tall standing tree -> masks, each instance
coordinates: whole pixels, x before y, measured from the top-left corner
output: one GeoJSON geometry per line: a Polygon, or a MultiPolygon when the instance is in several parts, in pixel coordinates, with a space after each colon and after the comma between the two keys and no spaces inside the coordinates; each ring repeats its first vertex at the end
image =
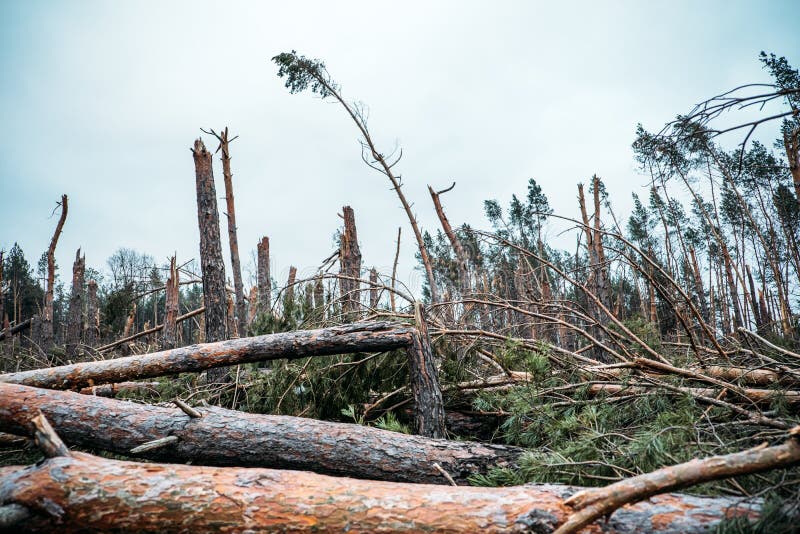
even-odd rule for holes
{"type": "MultiPolygon", "coordinates": [[[[200,239],[200,253],[205,311],[205,342],[221,341],[227,339],[227,299],[225,283],[225,270],[222,254],[218,211],[212,164],[212,155],[206,148],[200,138],[194,141],[193,153],[196,177],[197,208],[200,239]]],[[[228,381],[229,377],[228,369],[209,369],[207,376],[210,382],[228,381]]]]}

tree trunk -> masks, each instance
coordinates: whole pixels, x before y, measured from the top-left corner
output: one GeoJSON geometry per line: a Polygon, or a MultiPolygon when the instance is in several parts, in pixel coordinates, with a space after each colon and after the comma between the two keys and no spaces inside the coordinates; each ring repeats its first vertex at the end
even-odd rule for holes
{"type": "Polygon", "coordinates": [[[63,194],[61,202],[61,214],[47,252],[47,280],[43,312],[40,327],[41,340],[38,340],[41,347],[46,351],[52,349],[54,342],[54,327],[53,323],[54,317],[54,292],[55,270],[55,250],[67,216],[68,210],[68,199],[66,194],[63,194]]]}
{"type": "Polygon", "coordinates": [[[288,319],[295,308],[295,301],[294,297],[295,293],[295,285],[297,270],[296,266],[290,266],[286,285],[286,289],[284,299],[284,316],[288,319]]]}
{"type": "Polygon", "coordinates": [[[350,206],[345,206],[343,210],[344,230],[341,237],[339,257],[340,263],[340,273],[344,278],[339,279],[342,304],[342,312],[345,322],[351,322],[357,320],[360,315],[360,281],[361,263],[362,257],[358,243],[354,212],[350,206]]]}
{"type": "Polygon", "coordinates": [[[28,319],[16,325],[8,328],[3,331],[0,331],[0,341],[12,336],[27,329],[31,328],[34,319],[28,319]]]}
{"type": "MultiPolygon", "coordinates": [[[[458,268],[458,276],[459,288],[462,298],[466,297],[471,293],[471,289],[468,258],[459,238],[456,234],[447,218],[440,200],[440,195],[451,190],[455,185],[455,181],[451,187],[437,192],[430,186],[428,186],[429,192],[433,201],[436,212],[446,236],[447,236],[455,255],[458,268]]],[[[472,324],[468,317],[467,324],[472,324]]]]}
{"type": "Polygon", "coordinates": [[[69,359],[73,359],[77,356],[83,330],[84,277],[85,269],[85,256],[81,257],[80,253],[80,249],[78,249],[73,267],[73,273],[71,293],[68,311],[66,335],[65,342],[66,354],[69,359]]]}
{"type": "Polygon", "coordinates": [[[369,295],[370,301],[370,312],[374,313],[378,306],[380,293],[378,286],[377,288],[378,278],[378,274],[377,269],[373,267],[370,271],[370,279],[369,277],[370,285],[369,295]]]}
{"type": "Polygon", "coordinates": [[[66,444],[126,455],[142,444],[169,436],[176,436],[179,440],[167,446],[136,455],[143,458],[168,462],[190,462],[200,465],[267,467],[308,471],[370,479],[420,483],[447,484],[447,480],[432,464],[438,464],[459,483],[466,484],[468,476],[487,473],[493,467],[514,467],[525,449],[463,441],[446,441],[404,434],[356,424],[338,423],[295,417],[252,414],[219,408],[195,408],[201,417],[189,417],[181,409],[148,405],[77,393],[48,390],[12,384],[0,384],[0,431],[30,436],[30,420],[40,409],[66,444]]]}
{"type": "Polygon", "coordinates": [[[170,349],[177,346],[177,318],[179,310],[179,273],[176,262],[176,256],[172,256],[170,260],[170,270],[165,287],[165,310],[161,344],[161,349],[170,349]]]}
{"type": "Polygon", "coordinates": [[[245,335],[246,329],[246,310],[240,262],[235,212],[234,195],[230,162],[229,144],[231,140],[228,135],[228,128],[226,127],[217,137],[220,142],[219,148],[222,153],[221,157],[226,195],[226,203],[229,241],[236,303],[236,323],[239,335],[245,335]]]}
{"type": "MultiPolygon", "coordinates": [[[[27,467],[8,467],[0,469],[0,493],[5,511],[15,507],[18,529],[36,532],[119,531],[155,532],[266,531],[311,532],[550,532],[566,520],[571,510],[563,501],[578,488],[556,485],[533,485],[502,488],[457,487],[356,480],[303,472],[248,468],[229,468],[126,462],[73,452],[27,467]]],[[[673,494],[660,496],[617,511],[612,522],[591,526],[586,532],[707,532],[725,518],[740,516],[758,517],[758,505],[743,505],[729,497],[705,498],[673,494]]]]}
{"type": "MultiPolygon", "coordinates": [[[[197,139],[194,144],[193,152],[196,175],[197,209],[200,237],[200,252],[205,312],[205,338],[208,343],[227,339],[225,273],[221,247],[218,212],[212,164],[212,155],[206,149],[201,139],[197,139]]],[[[208,374],[209,382],[225,382],[230,379],[227,369],[213,369],[208,374]]]]}
{"type": "Polygon", "coordinates": [[[99,310],[97,296],[97,292],[98,286],[96,281],[92,279],[87,282],[87,318],[85,336],[85,342],[87,346],[94,347],[97,343],[99,339],[99,310]]]}
{"type": "MultiPolygon", "coordinates": [[[[161,331],[165,326],[161,324],[138,333],[134,334],[97,348],[96,350],[100,353],[108,351],[134,340],[161,331]]],[[[205,313],[205,308],[201,307],[176,318],[176,323],[181,323],[181,322],[201,314],[205,313]]],[[[202,321],[202,316],[200,320],[202,321]]]]}
{"type": "Polygon", "coordinates": [[[176,374],[186,372],[197,372],[219,367],[285,358],[292,359],[314,356],[360,352],[377,352],[411,347],[416,331],[413,327],[385,322],[364,322],[354,324],[315,330],[295,331],[188,346],[154,353],[107,360],[102,360],[0,375],[0,382],[16,383],[52,389],[72,389],[101,384],[118,382],[176,374]]]}
{"type": "Polygon", "coordinates": [[[444,405],[437,375],[437,370],[433,356],[423,306],[419,303],[415,303],[415,318],[417,329],[413,336],[413,345],[408,352],[410,381],[415,404],[415,429],[418,434],[434,438],[446,438],[445,428],[444,405]]]}
{"type": "Polygon", "coordinates": [[[271,298],[270,258],[269,245],[269,238],[265,236],[261,238],[257,245],[257,280],[258,296],[257,313],[270,313],[272,305],[271,298]]]}

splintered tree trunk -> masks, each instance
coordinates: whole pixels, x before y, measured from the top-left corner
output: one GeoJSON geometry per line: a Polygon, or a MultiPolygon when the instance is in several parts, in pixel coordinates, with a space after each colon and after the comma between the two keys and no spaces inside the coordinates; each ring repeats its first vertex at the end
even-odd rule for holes
{"type": "Polygon", "coordinates": [[[258,307],[257,303],[258,299],[258,290],[257,286],[252,286],[249,293],[248,319],[248,325],[252,323],[256,316],[258,311],[258,307]]]}
{"type": "Polygon", "coordinates": [[[257,245],[257,274],[258,302],[257,307],[258,313],[269,313],[272,307],[271,296],[270,256],[269,245],[269,238],[265,236],[261,238],[257,245]]]}
{"type": "Polygon", "coordinates": [[[363,425],[330,422],[296,417],[252,414],[215,407],[198,407],[194,409],[201,417],[191,417],[179,408],[147,405],[97,396],[102,390],[83,394],[50,390],[0,383],[0,431],[30,436],[30,422],[40,409],[66,444],[126,455],[133,449],[147,443],[170,436],[179,438],[168,446],[137,453],[137,457],[166,462],[191,462],[198,465],[283,468],[369,479],[422,483],[448,484],[447,479],[432,464],[437,464],[461,484],[466,484],[469,476],[486,473],[494,467],[515,467],[525,449],[464,441],[445,441],[393,432],[363,425]]]}
{"type": "MultiPolygon", "coordinates": [[[[51,458],[29,467],[8,467],[0,469],[0,481],[4,510],[17,521],[7,521],[6,526],[38,532],[117,531],[156,532],[388,532],[550,532],[566,521],[571,510],[563,501],[578,488],[558,485],[532,485],[501,488],[457,487],[349,479],[304,472],[261,469],[125,462],[74,452],[61,453],[51,445],[51,458]]],[[[709,532],[726,517],[758,517],[759,506],[740,504],[735,498],[708,498],[671,494],[659,496],[615,512],[612,521],[591,525],[585,532],[593,533],[650,532],[709,532]]]]}
{"type": "Polygon", "coordinates": [[[351,321],[356,320],[360,314],[360,284],[359,280],[361,268],[361,254],[358,243],[354,212],[350,206],[344,206],[343,210],[344,228],[341,238],[339,258],[340,262],[340,274],[344,277],[339,280],[341,291],[342,311],[345,321],[351,321]]]}
{"type": "Polygon", "coordinates": [[[165,311],[161,342],[161,349],[170,349],[177,346],[177,318],[179,310],[179,272],[177,268],[176,256],[172,256],[170,260],[170,270],[165,287],[165,311]]]}
{"type": "MultiPolygon", "coordinates": [[[[208,343],[227,339],[225,273],[221,247],[218,212],[212,164],[212,155],[206,149],[201,139],[197,139],[194,144],[193,152],[196,174],[197,208],[200,237],[200,252],[205,312],[205,339],[208,343]]],[[[210,382],[226,381],[230,378],[226,369],[214,369],[207,374],[210,382]]]]}
{"type": "Polygon", "coordinates": [[[415,428],[417,433],[424,436],[435,438],[446,438],[445,426],[444,405],[431,346],[424,309],[420,303],[415,303],[415,320],[417,329],[413,337],[413,344],[408,351],[410,381],[415,404],[415,428]]]}
{"type": "Polygon", "coordinates": [[[80,253],[80,249],[78,249],[73,267],[73,275],[71,293],[68,311],[66,336],[65,343],[67,357],[71,359],[77,356],[83,330],[84,275],[85,271],[85,256],[81,257],[80,253]]]}
{"type": "MultiPolygon", "coordinates": [[[[590,268],[589,273],[589,279],[585,285],[602,303],[604,301],[600,294],[602,283],[600,279],[602,275],[598,266],[600,261],[597,255],[598,249],[594,242],[599,232],[593,230],[587,213],[583,183],[578,183],[579,203],[582,219],[590,268]]],[[[596,302],[587,295],[587,308],[590,316],[597,322],[601,322],[606,319],[596,302]]],[[[603,341],[605,337],[604,332],[594,324],[589,329],[593,337],[599,340],[603,341]]],[[[595,347],[591,353],[594,358],[604,362],[608,360],[601,348],[595,347]]]]}
{"type": "Polygon", "coordinates": [[[85,335],[85,342],[87,346],[94,347],[98,343],[99,337],[99,310],[97,296],[98,285],[96,281],[92,279],[87,282],[87,319],[85,335]]]}
{"type": "Polygon", "coordinates": [[[232,174],[230,164],[230,159],[228,128],[226,127],[219,135],[221,157],[226,195],[226,203],[228,227],[228,235],[230,248],[236,304],[236,323],[239,335],[243,335],[246,331],[246,311],[240,262],[237,232],[234,199],[234,193],[232,183],[232,174]]]}
{"type": "Polygon", "coordinates": [[[593,179],[594,221],[593,236],[592,244],[595,249],[597,295],[606,309],[612,309],[612,292],[604,249],[601,229],[600,190],[601,184],[598,176],[594,174],[593,179]]]}
{"type": "Polygon", "coordinates": [[[409,348],[417,331],[412,327],[386,322],[362,322],[353,324],[315,330],[305,330],[251,337],[183,347],[159,352],[122,358],[109,359],[0,375],[0,382],[16,383],[52,389],[69,389],[190,372],[198,372],[213,368],[285,358],[289,359],[358,352],[377,352],[409,348]]]}
{"type": "Polygon", "coordinates": [[[373,267],[370,271],[370,279],[369,277],[370,284],[370,310],[376,310],[378,305],[379,297],[379,288],[377,287],[378,279],[378,274],[377,270],[373,267]]]}
{"type": "Polygon", "coordinates": [[[41,338],[39,341],[40,346],[47,351],[51,349],[54,343],[54,308],[55,254],[55,250],[67,216],[68,210],[68,196],[64,194],[61,201],[61,214],[47,252],[47,282],[42,319],[39,326],[41,338]]]}
{"type": "Polygon", "coordinates": [[[326,309],[325,294],[323,280],[322,276],[318,276],[315,281],[314,288],[314,316],[315,320],[321,321],[325,319],[326,309]]]}
{"type": "Polygon", "coordinates": [[[234,300],[233,295],[228,293],[226,300],[226,310],[227,324],[229,325],[228,334],[228,338],[234,338],[239,337],[234,300]]]}
{"type": "Polygon", "coordinates": [[[455,182],[451,187],[437,192],[429,185],[428,187],[438,218],[455,254],[458,268],[458,274],[459,288],[462,298],[466,297],[470,294],[471,289],[468,258],[460,240],[453,229],[445,213],[440,199],[440,195],[451,190],[455,186],[455,182]]]}
{"type": "Polygon", "coordinates": [[[295,286],[297,270],[295,266],[290,266],[288,275],[285,295],[284,300],[284,313],[286,314],[292,312],[295,306],[294,293],[295,295],[295,286]]]}

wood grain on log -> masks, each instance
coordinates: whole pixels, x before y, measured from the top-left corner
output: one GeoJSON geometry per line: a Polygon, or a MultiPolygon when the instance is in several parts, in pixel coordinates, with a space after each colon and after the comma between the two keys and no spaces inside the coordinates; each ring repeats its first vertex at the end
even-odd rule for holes
{"type": "MultiPolygon", "coordinates": [[[[257,531],[330,532],[550,532],[565,521],[570,511],[563,499],[578,488],[554,485],[534,485],[503,488],[453,487],[338,478],[303,472],[292,472],[253,468],[230,468],[125,462],[73,452],[71,456],[57,456],[35,466],[0,468],[0,499],[6,506],[17,505],[30,513],[23,526],[29,531],[134,530],[138,532],[240,532],[257,531]]],[[[670,494],[621,509],[607,523],[590,525],[585,532],[706,532],[724,518],[740,515],[758,516],[757,506],[739,505],[731,498],[707,498],[670,494]]]]}

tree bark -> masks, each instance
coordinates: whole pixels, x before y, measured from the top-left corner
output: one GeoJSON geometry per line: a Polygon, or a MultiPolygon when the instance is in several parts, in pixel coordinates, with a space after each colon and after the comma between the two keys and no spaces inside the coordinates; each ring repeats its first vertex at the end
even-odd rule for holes
{"type": "Polygon", "coordinates": [[[68,196],[64,194],[61,201],[61,214],[47,252],[47,280],[43,313],[40,326],[41,340],[39,340],[41,347],[48,352],[52,347],[54,343],[54,311],[53,307],[54,303],[55,261],[55,250],[67,216],[68,210],[68,196]]]}
{"type": "Polygon", "coordinates": [[[161,346],[162,349],[170,349],[176,347],[177,343],[177,319],[179,308],[179,273],[176,262],[176,256],[172,256],[170,260],[170,272],[165,285],[165,310],[161,346]]]}
{"type": "Polygon", "coordinates": [[[81,257],[80,253],[80,249],[78,249],[73,267],[73,273],[71,293],[68,311],[67,322],[65,345],[66,354],[68,358],[73,359],[78,355],[78,348],[81,341],[81,335],[83,331],[83,317],[85,256],[81,257]]]}
{"type": "Polygon", "coordinates": [[[0,331],[0,342],[8,337],[12,336],[27,329],[31,328],[33,321],[32,319],[28,319],[16,325],[7,329],[6,331],[0,331]]]}
{"type": "MultiPolygon", "coordinates": [[[[211,155],[206,149],[201,139],[197,139],[194,144],[193,153],[196,175],[197,210],[200,235],[200,251],[205,313],[205,338],[207,342],[227,340],[225,272],[221,248],[219,221],[211,155]]],[[[208,374],[209,382],[227,381],[230,377],[226,369],[213,369],[208,374]]]]}
{"type": "Polygon", "coordinates": [[[185,372],[197,372],[213,368],[252,362],[285,358],[294,359],[317,355],[342,354],[356,352],[377,352],[411,347],[416,331],[413,327],[384,322],[365,322],[329,328],[281,333],[188,346],[154,353],[107,360],[103,360],[0,375],[0,381],[54,389],[73,389],[96,385],[169,375],[185,372]]]}
{"type": "Polygon", "coordinates": [[[219,135],[214,134],[220,142],[219,149],[222,153],[221,157],[226,195],[226,203],[229,241],[236,303],[236,323],[238,327],[238,335],[243,336],[246,332],[246,310],[240,262],[235,212],[234,193],[232,183],[232,174],[230,163],[229,143],[234,139],[229,139],[227,126],[219,135]]]}
{"type": "MultiPolygon", "coordinates": [[[[74,452],[28,467],[8,467],[0,469],[0,498],[5,506],[15,506],[29,515],[15,527],[35,532],[118,531],[156,532],[259,531],[322,532],[550,532],[566,520],[570,510],[562,501],[577,488],[555,485],[534,485],[503,488],[454,487],[337,478],[312,473],[251,468],[231,468],[124,462],[74,452]]],[[[590,526],[586,532],[706,532],[726,517],[741,516],[757,517],[757,505],[740,505],[732,498],[704,498],[681,495],[665,495],[619,510],[611,523],[590,526]]]]}
{"type": "MultiPolygon", "coordinates": [[[[161,324],[138,333],[134,334],[97,348],[96,351],[102,353],[139,338],[161,331],[165,325],[161,324]]],[[[197,309],[176,318],[176,323],[178,323],[204,313],[206,308],[202,307],[197,309]]]]}
{"type": "Polygon", "coordinates": [[[413,335],[413,346],[408,350],[410,382],[415,404],[415,412],[414,417],[415,429],[418,434],[434,438],[446,438],[444,405],[437,375],[437,370],[432,353],[427,324],[424,313],[424,309],[420,303],[415,303],[415,319],[417,330],[413,335]]]}
{"type": "MultiPolygon", "coordinates": [[[[495,467],[514,467],[525,449],[463,441],[448,441],[404,434],[361,425],[338,423],[295,417],[252,414],[219,408],[194,408],[202,417],[189,417],[180,409],[148,405],[77,393],[48,390],[12,384],[0,384],[0,431],[30,436],[30,419],[40,409],[66,444],[128,455],[136,446],[169,436],[177,436],[178,442],[137,455],[144,458],[169,462],[190,462],[201,465],[267,467],[300,470],[370,479],[403,482],[443,484],[449,483],[432,464],[437,463],[459,483],[466,484],[468,476],[484,473],[495,467]]],[[[152,388],[149,383],[129,383],[131,387],[137,384],[152,388]]],[[[93,394],[100,395],[107,393],[101,388],[93,394]]]]}
{"type": "Polygon", "coordinates": [[[357,320],[361,312],[360,297],[360,277],[362,256],[359,248],[354,214],[354,210],[349,206],[343,206],[344,230],[341,237],[339,257],[340,263],[340,274],[344,277],[339,279],[340,291],[342,303],[342,313],[345,321],[352,321],[357,320]]]}
{"type": "Polygon", "coordinates": [[[269,247],[269,238],[265,236],[261,238],[257,245],[257,263],[258,313],[270,313],[272,305],[271,298],[270,258],[269,247]]]}
{"type": "Polygon", "coordinates": [[[790,436],[786,443],[772,447],[761,446],[742,452],[693,460],[620,481],[603,488],[592,488],[577,492],[564,502],[576,511],[566,523],[557,528],[556,534],[569,534],[577,532],[583,527],[603,516],[608,516],[624,505],[636,502],[668,491],[689,487],[706,482],[743,475],[763,472],[779,468],[785,468],[800,464],[800,444],[797,439],[800,434],[800,427],[796,427],[789,432],[790,436]]]}
{"type": "Polygon", "coordinates": [[[377,309],[379,301],[379,296],[380,294],[378,286],[377,288],[378,278],[378,274],[377,269],[373,267],[370,271],[370,279],[369,277],[370,285],[369,295],[370,305],[370,311],[373,312],[377,309]]]}
{"type": "Polygon", "coordinates": [[[84,337],[87,346],[93,347],[97,344],[99,337],[99,310],[97,296],[97,292],[98,286],[96,281],[92,279],[87,282],[87,318],[86,329],[84,337]]]}

